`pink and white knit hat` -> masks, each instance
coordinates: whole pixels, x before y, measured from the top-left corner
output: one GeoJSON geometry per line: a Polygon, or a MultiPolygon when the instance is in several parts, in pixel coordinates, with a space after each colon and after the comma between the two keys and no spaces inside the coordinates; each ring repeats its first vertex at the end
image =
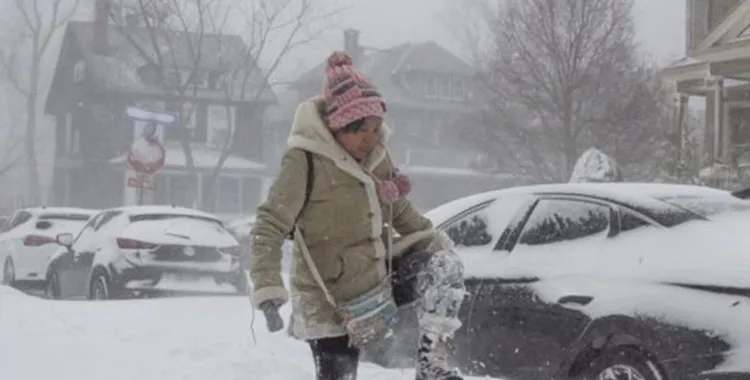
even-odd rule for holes
{"type": "Polygon", "coordinates": [[[327,60],[324,88],[324,93],[326,104],[326,117],[328,128],[335,133],[349,124],[360,119],[370,116],[384,118],[386,113],[386,105],[376,87],[361,72],[354,68],[351,58],[345,52],[333,52],[327,60]]]}

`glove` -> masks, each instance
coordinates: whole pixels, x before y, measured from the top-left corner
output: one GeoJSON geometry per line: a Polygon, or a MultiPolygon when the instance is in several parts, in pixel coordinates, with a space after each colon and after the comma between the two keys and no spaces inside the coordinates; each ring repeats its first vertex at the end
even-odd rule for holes
{"type": "Polygon", "coordinates": [[[268,330],[271,332],[276,332],[284,328],[284,323],[279,313],[279,307],[283,302],[280,300],[268,300],[260,304],[259,307],[264,314],[267,324],[268,330]]]}
{"type": "Polygon", "coordinates": [[[427,248],[428,253],[429,252],[448,251],[452,251],[455,247],[454,243],[448,235],[444,231],[438,230],[435,234],[432,240],[429,244],[427,248]]]}

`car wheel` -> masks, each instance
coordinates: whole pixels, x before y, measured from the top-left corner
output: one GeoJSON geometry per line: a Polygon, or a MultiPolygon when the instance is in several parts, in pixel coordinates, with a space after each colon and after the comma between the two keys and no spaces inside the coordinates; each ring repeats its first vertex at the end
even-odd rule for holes
{"type": "Polygon", "coordinates": [[[610,350],[606,351],[592,362],[588,369],[583,372],[577,379],[580,380],[660,380],[664,378],[661,373],[656,361],[638,350],[629,348],[610,350]]]}
{"type": "Polygon", "coordinates": [[[106,275],[102,273],[98,273],[94,278],[91,284],[90,289],[90,299],[95,300],[106,300],[110,298],[110,290],[109,282],[106,275]]]}
{"type": "Polygon", "coordinates": [[[45,287],[44,296],[46,299],[50,299],[57,300],[61,299],[61,290],[59,280],[57,273],[53,271],[50,275],[45,287]]]}
{"type": "Polygon", "coordinates": [[[2,284],[7,286],[14,287],[15,285],[15,267],[12,259],[8,258],[5,262],[3,268],[3,279],[2,284]]]}

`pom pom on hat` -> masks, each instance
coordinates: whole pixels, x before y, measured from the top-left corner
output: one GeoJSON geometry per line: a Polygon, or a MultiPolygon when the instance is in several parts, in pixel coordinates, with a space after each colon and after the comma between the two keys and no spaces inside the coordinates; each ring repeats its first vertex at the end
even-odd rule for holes
{"type": "Polygon", "coordinates": [[[393,181],[397,187],[399,191],[400,197],[405,197],[411,192],[412,186],[409,178],[406,174],[398,173],[393,179],[393,181]]]}
{"type": "Polygon", "coordinates": [[[353,66],[353,62],[351,58],[347,53],[339,51],[335,51],[337,52],[332,53],[327,60],[327,64],[326,68],[329,69],[342,66],[353,66]]]}

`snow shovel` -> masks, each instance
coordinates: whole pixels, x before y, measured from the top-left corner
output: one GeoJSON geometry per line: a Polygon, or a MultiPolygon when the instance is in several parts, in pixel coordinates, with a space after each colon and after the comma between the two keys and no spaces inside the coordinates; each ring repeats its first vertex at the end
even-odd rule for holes
{"type": "MultiPolygon", "coordinates": [[[[262,310],[264,314],[267,323],[267,327],[270,332],[276,332],[284,328],[284,323],[278,311],[277,307],[272,306],[270,307],[263,307],[262,310]]],[[[246,281],[246,285],[248,289],[248,294],[252,294],[251,281],[249,271],[245,270],[244,271],[246,281]]]]}

